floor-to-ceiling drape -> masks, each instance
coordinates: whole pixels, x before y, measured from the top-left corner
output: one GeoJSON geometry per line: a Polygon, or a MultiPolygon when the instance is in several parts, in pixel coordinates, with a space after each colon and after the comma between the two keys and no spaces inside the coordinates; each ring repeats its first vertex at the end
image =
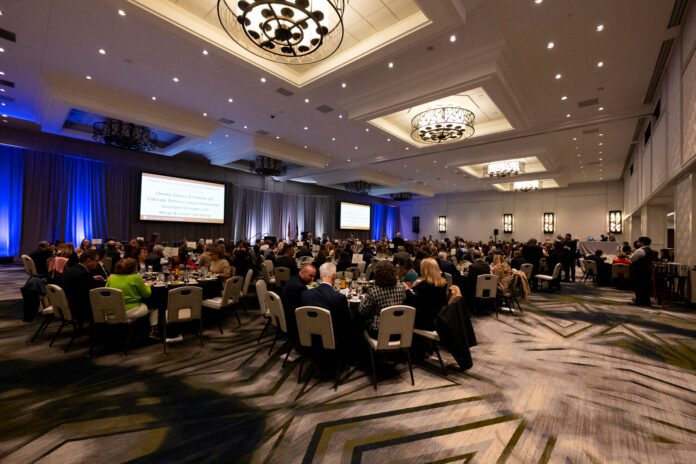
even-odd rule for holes
{"type": "Polygon", "coordinates": [[[0,145],[0,257],[7,257],[17,255],[20,247],[23,179],[24,162],[22,149],[0,145]]]}
{"type": "Polygon", "coordinates": [[[390,240],[395,236],[395,232],[398,227],[398,223],[399,219],[398,214],[398,207],[374,203],[372,206],[372,216],[371,220],[372,238],[374,240],[380,240],[384,234],[390,240]]]}

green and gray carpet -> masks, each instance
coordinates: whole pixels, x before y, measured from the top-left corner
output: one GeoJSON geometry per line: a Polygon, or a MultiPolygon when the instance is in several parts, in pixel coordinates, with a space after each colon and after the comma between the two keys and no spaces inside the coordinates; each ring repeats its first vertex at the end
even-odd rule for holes
{"type": "MultiPolygon", "coordinates": [[[[142,338],[124,358],[116,342],[100,341],[94,360],[86,357],[88,338],[81,335],[67,355],[63,353],[70,329],[49,350],[48,343],[56,328],[52,326],[31,345],[26,342],[37,326],[20,322],[21,306],[16,300],[0,303],[0,461],[5,463],[162,462],[267,462],[290,463],[386,462],[547,463],[695,463],[696,453],[696,313],[681,309],[647,309],[630,306],[631,293],[564,284],[562,294],[538,292],[523,304],[524,314],[479,317],[474,324],[479,343],[472,351],[475,366],[464,374],[450,368],[446,378],[431,360],[415,367],[415,386],[411,385],[406,365],[383,366],[378,392],[362,369],[348,371],[335,393],[331,374],[311,370],[299,385],[297,359],[284,368],[278,352],[268,357],[271,336],[256,344],[264,320],[252,309],[239,329],[233,316],[226,319],[224,336],[212,325],[206,327],[203,349],[194,337],[185,335],[182,343],[172,344],[166,360],[159,345],[142,338]]],[[[444,361],[454,363],[447,353],[444,361]]]]}

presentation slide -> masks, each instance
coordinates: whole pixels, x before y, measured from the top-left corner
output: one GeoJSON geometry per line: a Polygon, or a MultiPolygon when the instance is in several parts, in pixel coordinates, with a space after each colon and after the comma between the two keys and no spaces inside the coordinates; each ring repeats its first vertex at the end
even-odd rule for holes
{"type": "Polygon", "coordinates": [[[359,230],[370,230],[370,206],[366,205],[342,202],[340,204],[340,229],[359,230]]]}
{"type": "Polygon", "coordinates": [[[157,221],[167,221],[224,224],[225,188],[223,184],[212,183],[146,173],[142,173],[141,182],[140,213],[140,220],[157,221]]]}

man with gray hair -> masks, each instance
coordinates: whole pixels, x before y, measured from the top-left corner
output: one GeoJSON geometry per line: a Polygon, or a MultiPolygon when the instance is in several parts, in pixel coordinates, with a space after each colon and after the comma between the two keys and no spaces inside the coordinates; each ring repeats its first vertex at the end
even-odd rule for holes
{"type": "Polygon", "coordinates": [[[320,285],[303,293],[300,297],[300,306],[314,306],[329,310],[331,314],[332,324],[337,346],[337,350],[341,355],[345,354],[344,349],[348,346],[351,323],[351,312],[346,297],[339,292],[333,289],[336,277],[336,266],[332,263],[325,263],[320,266],[319,270],[321,281],[320,285]]]}

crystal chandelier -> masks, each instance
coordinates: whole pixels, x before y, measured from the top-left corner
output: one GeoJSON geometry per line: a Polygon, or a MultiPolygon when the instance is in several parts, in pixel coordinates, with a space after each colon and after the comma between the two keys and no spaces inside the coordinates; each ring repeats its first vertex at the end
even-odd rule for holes
{"type": "Polygon", "coordinates": [[[413,195],[409,192],[398,192],[400,193],[395,193],[391,194],[392,199],[396,201],[407,201],[411,199],[413,195]]]}
{"type": "Polygon", "coordinates": [[[540,181],[536,180],[530,181],[524,181],[514,182],[513,186],[513,190],[516,191],[525,192],[535,190],[540,190],[540,181]]]}
{"type": "Polygon", "coordinates": [[[307,64],[322,60],[333,54],[341,44],[344,35],[343,20],[346,0],[218,0],[218,16],[221,26],[234,41],[247,50],[263,58],[287,64],[307,64]]]}
{"type": "Polygon", "coordinates": [[[442,143],[453,142],[471,137],[474,133],[474,123],[475,115],[469,110],[459,107],[437,107],[422,112],[415,116],[411,121],[412,131],[412,137],[414,140],[426,143],[442,143]]]}
{"type": "Polygon", "coordinates": [[[525,173],[525,163],[520,161],[502,161],[500,162],[495,162],[485,165],[483,169],[483,175],[493,178],[500,178],[511,177],[525,173]]]}
{"type": "Polygon", "coordinates": [[[125,149],[143,151],[150,151],[158,149],[158,141],[157,134],[153,132],[147,127],[114,119],[93,123],[93,138],[95,141],[125,149]]]}
{"type": "Polygon", "coordinates": [[[286,174],[286,166],[282,161],[268,157],[262,156],[257,156],[252,166],[251,172],[254,174],[266,176],[281,176],[286,174]]]}
{"type": "Polygon", "coordinates": [[[345,184],[345,191],[353,193],[359,193],[363,194],[368,193],[369,189],[369,183],[364,181],[360,180],[358,181],[349,182],[345,184]]]}

